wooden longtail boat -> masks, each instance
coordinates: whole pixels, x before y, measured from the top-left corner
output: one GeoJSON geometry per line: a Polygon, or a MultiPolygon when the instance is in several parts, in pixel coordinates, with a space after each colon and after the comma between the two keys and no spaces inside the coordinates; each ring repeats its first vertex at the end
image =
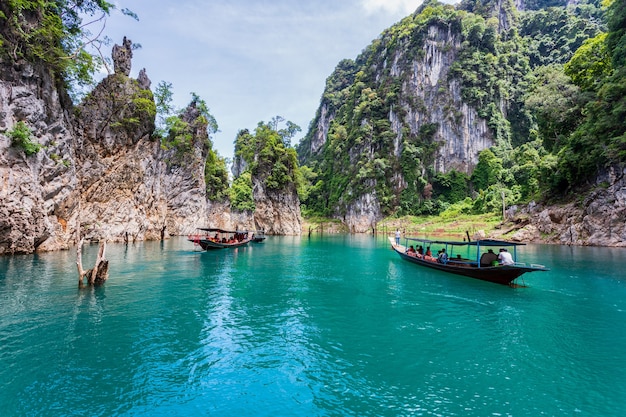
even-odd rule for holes
{"type": "Polygon", "coordinates": [[[204,250],[231,248],[239,247],[246,245],[253,240],[255,234],[248,231],[232,231],[216,228],[197,228],[198,232],[188,236],[188,241],[192,242],[204,250]]]}
{"type": "Polygon", "coordinates": [[[513,281],[525,273],[539,271],[549,271],[549,269],[542,265],[517,262],[517,247],[526,244],[498,240],[486,239],[474,241],[452,241],[406,238],[407,244],[415,242],[414,246],[422,246],[424,254],[408,252],[406,245],[397,244],[393,238],[389,237],[393,250],[404,260],[426,267],[468,277],[505,285],[514,285],[513,281]],[[506,252],[511,249],[512,264],[502,264],[497,261],[497,255],[492,251],[495,246],[506,252]],[[426,256],[426,248],[435,247],[432,245],[442,245],[445,250],[446,256],[426,256]],[[475,256],[470,255],[475,252],[475,256]]]}
{"type": "Polygon", "coordinates": [[[254,237],[253,235],[252,241],[258,243],[263,242],[266,238],[266,234],[265,236],[264,230],[258,230],[254,232],[254,237]]]}

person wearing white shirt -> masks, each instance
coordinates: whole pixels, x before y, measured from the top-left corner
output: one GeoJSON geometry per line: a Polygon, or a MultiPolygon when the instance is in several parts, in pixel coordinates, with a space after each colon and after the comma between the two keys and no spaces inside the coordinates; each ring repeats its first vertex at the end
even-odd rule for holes
{"type": "Polygon", "coordinates": [[[514,263],[512,256],[505,248],[501,248],[498,257],[498,259],[502,265],[513,265],[514,263]]]}

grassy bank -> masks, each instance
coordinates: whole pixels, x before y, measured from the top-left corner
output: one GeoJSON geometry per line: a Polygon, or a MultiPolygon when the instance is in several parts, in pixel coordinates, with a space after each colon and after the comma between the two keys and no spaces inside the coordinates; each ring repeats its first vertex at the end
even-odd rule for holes
{"type": "Polygon", "coordinates": [[[481,234],[488,235],[498,228],[501,223],[501,217],[491,214],[484,214],[480,215],[460,215],[454,218],[448,218],[441,216],[406,216],[398,218],[387,218],[378,223],[377,230],[380,233],[392,233],[399,228],[405,236],[424,238],[444,238],[448,239],[461,240],[466,236],[466,232],[473,237],[476,233],[481,234]]]}
{"type": "Polygon", "coordinates": [[[322,217],[309,217],[303,218],[302,229],[302,234],[315,233],[347,233],[349,232],[348,228],[337,219],[326,218],[322,217]]]}
{"type": "MultiPolygon", "coordinates": [[[[425,238],[443,238],[461,240],[466,236],[466,230],[473,238],[475,234],[483,232],[486,236],[497,230],[501,224],[501,217],[493,214],[485,214],[481,215],[459,215],[454,217],[436,216],[410,216],[387,218],[379,222],[376,227],[376,233],[391,234],[400,229],[405,236],[425,238]]],[[[348,228],[336,219],[315,217],[303,219],[302,234],[313,233],[349,233],[348,228]]]]}

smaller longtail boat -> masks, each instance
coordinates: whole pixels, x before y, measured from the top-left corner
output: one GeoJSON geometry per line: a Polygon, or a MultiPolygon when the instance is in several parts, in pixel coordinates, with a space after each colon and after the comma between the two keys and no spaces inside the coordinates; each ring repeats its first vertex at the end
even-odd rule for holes
{"type": "Polygon", "coordinates": [[[546,271],[550,269],[542,265],[517,262],[517,247],[525,245],[524,243],[510,242],[500,240],[486,239],[474,241],[452,241],[406,238],[406,245],[397,244],[393,237],[389,237],[392,248],[402,259],[418,265],[463,276],[505,285],[515,286],[514,280],[527,272],[546,271]],[[499,253],[506,252],[502,257],[505,262],[499,262],[497,254],[492,251],[494,247],[499,248],[499,253]],[[429,248],[439,246],[439,252],[435,255],[426,252],[429,248]],[[409,243],[413,243],[416,252],[410,251],[409,243]],[[423,253],[417,253],[421,246],[423,253]]]}
{"type": "Polygon", "coordinates": [[[257,243],[261,243],[262,242],[266,239],[266,234],[265,236],[264,230],[258,230],[254,232],[254,235],[252,241],[257,243]]]}
{"type": "Polygon", "coordinates": [[[188,236],[188,241],[192,242],[203,250],[219,249],[240,247],[246,245],[253,240],[255,234],[248,231],[231,231],[218,228],[198,228],[196,234],[192,234],[188,236]]]}

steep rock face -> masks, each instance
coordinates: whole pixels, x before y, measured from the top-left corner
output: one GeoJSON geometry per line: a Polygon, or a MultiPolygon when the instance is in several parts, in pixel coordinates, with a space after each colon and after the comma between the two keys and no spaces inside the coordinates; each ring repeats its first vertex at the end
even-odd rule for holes
{"type": "Polygon", "coordinates": [[[256,229],[264,230],[266,234],[275,235],[300,235],[302,227],[302,222],[300,210],[300,204],[295,186],[291,184],[286,188],[278,191],[270,190],[266,188],[262,179],[255,177],[253,180],[253,195],[256,207],[254,213],[254,221],[256,229]]]}
{"type": "MultiPolygon", "coordinates": [[[[161,182],[167,203],[167,217],[165,226],[169,233],[175,235],[187,234],[197,227],[208,226],[209,210],[212,203],[207,198],[206,187],[204,177],[204,167],[207,155],[209,140],[206,120],[200,117],[200,112],[193,102],[185,110],[181,117],[184,122],[188,123],[193,139],[191,154],[186,154],[184,161],[177,163],[177,157],[174,151],[164,151],[158,159],[167,163],[161,162],[164,171],[161,176],[161,182]]],[[[219,223],[210,225],[216,227],[222,227],[229,226],[219,223]]]]}
{"type": "Polygon", "coordinates": [[[347,226],[349,231],[353,233],[362,233],[376,228],[376,224],[380,217],[381,212],[379,202],[374,193],[370,194],[369,193],[361,196],[354,202],[350,206],[343,219],[343,223],[347,226]]]}
{"type": "MultiPolygon", "coordinates": [[[[406,114],[402,123],[393,123],[392,128],[400,140],[402,124],[409,125],[411,133],[417,134],[425,124],[437,124],[438,128],[433,138],[440,146],[435,158],[434,167],[437,172],[447,172],[452,169],[470,174],[478,160],[478,153],[494,144],[485,120],[480,118],[475,110],[462,101],[460,85],[454,78],[448,82],[448,71],[456,59],[458,51],[461,47],[459,37],[448,28],[433,25],[429,27],[423,47],[423,59],[407,61],[406,50],[398,51],[394,60],[391,75],[401,77],[403,68],[410,68],[407,81],[403,82],[401,105],[406,114]],[[408,99],[418,97],[421,101],[420,106],[412,106],[408,99]]],[[[398,139],[397,148],[401,152],[401,143],[398,139]]]]}
{"type": "Polygon", "coordinates": [[[76,109],[76,160],[80,199],[79,221],[85,238],[95,240],[105,239],[114,241],[154,239],[158,237],[166,215],[165,206],[158,203],[164,198],[159,192],[159,172],[151,172],[150,167],[158,166],[159,143],[149,138],[154,129],[154,105],[151,91],[141,88],[136,80],[129,78],[131,53],[130,41],[125,38],[122,46],[115,45],[113,54],[116,73],[105,78],[76,109]]]}
{"type": "Polygon", "coordinates": [[[357,185],[356,180],[349,185],[333,210],[336,217],[342,219],[352,232],[365,232],[390,211],[381,204],[381,199],[392,200],[396,204],[408,184],[400,167],[409,160],[414,161],[418,176],[425,177],[427,168],[443,174],[452,170],[470,174],[477,163],[479,153],[495,143],[486,120],[479,116],[477,110],[463,101],[459,81],[450,76],[450,70],[462,48],[460,35],[451,24],[429,24],[422,32],[411,37],[389,41],[394,36],[384,35],[367,51],[357,59],[357,63],[367,62],[372,73],[367,76],[359,75],[357,66],[344,64],[342,73],[339,66],[327,82],[327,87],[311,131],[298,148],[302,164],[321,158],[323,151],[330,141],[329,134],[333,120],[346,126],[347,138],[344,145],[338,145],[348,153],[349,165],[332,169],[345,171],[351,167],[365,167],[355,172],[354,177],[364,176],[357,185]],[[363,96],[375,97],[368,102],[371,107],[379,106],[383,99],[388,106],[387,117],[389,128],[376,131],[378,122],[368,112],[363,96]],[[383,196],[379,191],[384,188],[392,188],[393,197],[383,196]],[[385,143],[386,131],[393,134],[392,144],[385,143]],[[358,77],[369,79],[365,87],[359,87],[358,77]],[[376,163],[379,158],[389,160],[388,164],[376,163]],[[408,146],[413,149],[411,156],[405,153],[408,146]],[[385,42],[396,43],[392,50],[385,42]],[[362,102],[352,103],[356,98],[362,102]],[[360,89],[360,95],[353,92],[360,89]]]}
{"type": "Polygon", "coordinates": [[[532,204],[514,215],[516,217],[529,217],[530,225],[517,232],[512,238],[522,241],[532,241],[571,245],[581,245],[626,247],[626,186],[625,173],[618,170],[612,170],[607,174],[606,183],[611,184],[607,187],[597,189],[591,193],[580,203],[572,203],[558,207],[548,207],[532,204]]]}
{"type": "Polygon", "coordinates": [[[51,248],[66,247],[67,236],[73,232],[72,225],[78,200],[71,134],[71,119],[60,104],[62,100],[50,74],[43,68],[24,62],[11,66],[2,66],[0,88],[0,254],[32,252],[37,248],[51,248]],[[31,140],[43,147],[36,155],[27,156],[22,148],[11,146],[10,134],[19,122],[23,122],[31,132],[31,140]]]}
{"type": "Polygon", "coordinates": [[[163,236],[186,234],[207,223],[209,201],[207,200],[204,170],[209,144],[206,120],[201,117],[194,101],[179,116],[186,125],[191,138],[190,150],[181,155],[177,149],[162,149],[159,141],[151,138],[154,128],[153,95],[147,88],[151,84],[143,69],[138,80],[129,78],[131,52],[129,40],[124,39],[123,46],[115,46],[113,55],[117,72],[103,80],[77,109],[77,163],[80,167],[81,225],[87,238],[117,241],[158,239],[163,236]]]}
{"type": "MultiPolygon", "coordinates": [[[[292,181],[279,189],[272,189],[266,184],[269,173],[267,169],[257,167],[251,175],[252,185],[252,196],[255,208],[253,212],[242,211],[228,209],[231,228],[239,229],[262,230],[269,235],[300,235],[302,230],[302,219],[300,209],[300,203],[295,185],[292,181]]],[[[237,177],[247,170],[250,164],[239,156],[234,160],[232,169],[233,175],[237,177]]],[[[223,212],[221,216],[212,209],[212,218],[226,217],[223,212]]],[[[255,154],[254,159],[258,160],[259,156],[255,154]]],[[[218,203],[213,205],[219,207],[218,203]]]]}
{"type": "Polygon", "coordinates": [[[149,137],[154,129],[154,102],[149,88],[150,82],[143,69],[138,80],[129,78],[131,52],[130,41],[125,39],[122,46],[116,46],[115,68],[121,71],[104,79],[85,100],[70,113],[71,103],[57,89],[50,74],[46,70],[26,63],[0,66],[0,254],[66,249],[73,244],[77,225],[86,239],[112,241],[158,239],[162,236],[184,234],[205,223],[210,209],[219,210],[207,199],[204,179],[204,162],[206,158],[208,138],[205,124],[196,124],[197,110],[191,106],[182,117],[192,128],[194,157],[186,164],[172,164],[173,152],[161,149],[159,142],[149,137]],[[11,146],[10,135],[19,122],[23,122],[31,131],[31,140],[43,146],[38,152],[28,157],[20,147],[11,146]]]}
{"type": "Polygon", "coordinates": [[[239,225],[246,225],[247,229],[261,230],[270,235],[300,235],[302,226],[299,197],[296,186],[297,158],[295,150],[286,144],[293,135],[286,130],[278,128],[278,120],[270,123],[259,123],[253,133],[246,130],[240,131],[235,141],[235,157],[232,167],[232,172],[235,178],[233,185],[233,211],[230,216],[239,225]],[[245,218],[252,213],[252,222],[245,218]]]}

